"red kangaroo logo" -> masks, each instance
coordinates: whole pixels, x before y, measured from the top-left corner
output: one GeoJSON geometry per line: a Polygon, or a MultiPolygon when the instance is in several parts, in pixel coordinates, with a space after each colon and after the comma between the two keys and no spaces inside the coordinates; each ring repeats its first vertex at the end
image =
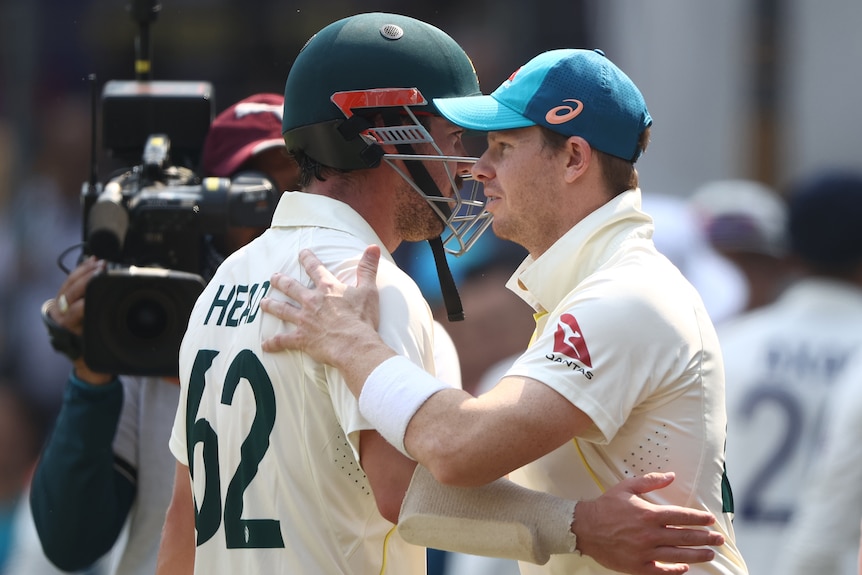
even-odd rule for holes
{"type": "Polygon", "coordinates": [[[570,314],[565,314],[560,317],[554,337],[554,352],[559,353],[578,360],[587,367],[592,367],[590,355],[585,341],[580,328],[574,316],[570,314]]]}

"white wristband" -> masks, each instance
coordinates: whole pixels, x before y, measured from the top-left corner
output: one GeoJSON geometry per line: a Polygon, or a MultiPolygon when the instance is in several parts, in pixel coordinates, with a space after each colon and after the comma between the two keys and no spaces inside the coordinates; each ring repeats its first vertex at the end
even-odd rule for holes
{"type": "Polygon", "coordinates": [[[443,389],[451,389],[449,385],[435,378],[404,356],[394,356],[377,366],[367,378],[359,397],[359,409],[362,414],[386,440],[410,458],[403,443],[407,427],[413,416],[431,395],[443,389]]]}

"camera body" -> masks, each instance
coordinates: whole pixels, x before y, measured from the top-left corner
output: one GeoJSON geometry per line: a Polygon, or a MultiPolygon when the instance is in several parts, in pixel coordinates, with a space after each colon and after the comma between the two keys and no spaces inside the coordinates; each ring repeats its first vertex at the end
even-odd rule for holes
{"type": "Polygon", "coordinates": [[[90,369],[116,374],[177,376],[179,347],[194,303],[205,285],[205,270],[227,254],[214,253],[214,240],[225,236],[234,227],[267,228],[277,201],[275,184],[262,174],[249,172],[230,178],[201,178],[188,166],[196,164],[213,112],[211,87],[201,82],[160,82],[156,89],[150,82],[108,82],[103,90],[103,141],[110,154],[126,160],[135,157],[141,163],[123,169],[104,184],[82,186],[84,253],[108,261],[107,271],[91,279],[87,287],[83,337],[83,356],[90,369]],[[171,131],[179,131],[180,146],[172,150],[171,131]],[[183,165],[171,161],[174,154],[182,158],[183,165]],[[141,136],[143,141],[134,146],[134,138],[141,136]]]}

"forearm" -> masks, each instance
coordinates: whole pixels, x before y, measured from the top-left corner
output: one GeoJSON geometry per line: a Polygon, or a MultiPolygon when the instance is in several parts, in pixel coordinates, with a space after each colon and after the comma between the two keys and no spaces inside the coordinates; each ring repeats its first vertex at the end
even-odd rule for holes
{"type": "Polygon", "coordinates": [[[477,398],[461,390],[450,388],[403,357],[392,357],[374,370],[367,380],[359,399],[360,411],[388,441],[430,470],[438,481],[453,486],[477,486],[491,482],[559,447],[591,425],[589,417],[549,387],[529,378],[505,377],[490,391],[477,398]]]}
{"type": "Polygon", "coordinates": [[[65,391],[63,404],[54,429],[44,449],[34,475],[30,497],[30,502],[37,531],[47,556],[58,566],[67,570],[80,569],[93,563],[112,547],[122,527],[134,497],[134,482],[116,470],[112,442],[117,427],[123,400],[121,385],[118,380],[98,388],[70,378],[65,391]]]}
{"type": "Polygon", "coordinates": [[[167,511],[158,556],[156,575],[179,575],[186,574],[190,575],[194,572],[195,554],[195,533],[193,499],[189,478],[188,467],[178,463],[175,470],[174,487],[172,499],[167,511]]]}
{"type": "Polygon", "coordinates": [[[359,399],[365,383],[371,373],[379,366],[387,360],[398,354],[382,340],[377,333],[373,331],[373,335],[359,339],[342,354],[337,355],[333,361],[333,365],[339,370],[353,395],[359,399]]]}

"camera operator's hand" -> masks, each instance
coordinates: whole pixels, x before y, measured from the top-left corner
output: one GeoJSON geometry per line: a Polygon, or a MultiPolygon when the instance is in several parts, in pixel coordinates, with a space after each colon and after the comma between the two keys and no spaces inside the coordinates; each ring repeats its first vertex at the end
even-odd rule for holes
{"type": "MultiPolygon", "coordinates": [[[[99,260],[91,256],[78,265],[69,275],[60,288],[54,301],[54,305],[48,307],[47,312],[56,324],[80,337],[83,333],[84,311],[84,298],[87,286],[92,277],[105,269],[105,260],[99,260]]],[[[78,378],[93,385],[101,385],[112,381],[113,375],[94,372],[85,363],[83,357],[79,357],[73,361],[75,374],[78,378]]]]}

